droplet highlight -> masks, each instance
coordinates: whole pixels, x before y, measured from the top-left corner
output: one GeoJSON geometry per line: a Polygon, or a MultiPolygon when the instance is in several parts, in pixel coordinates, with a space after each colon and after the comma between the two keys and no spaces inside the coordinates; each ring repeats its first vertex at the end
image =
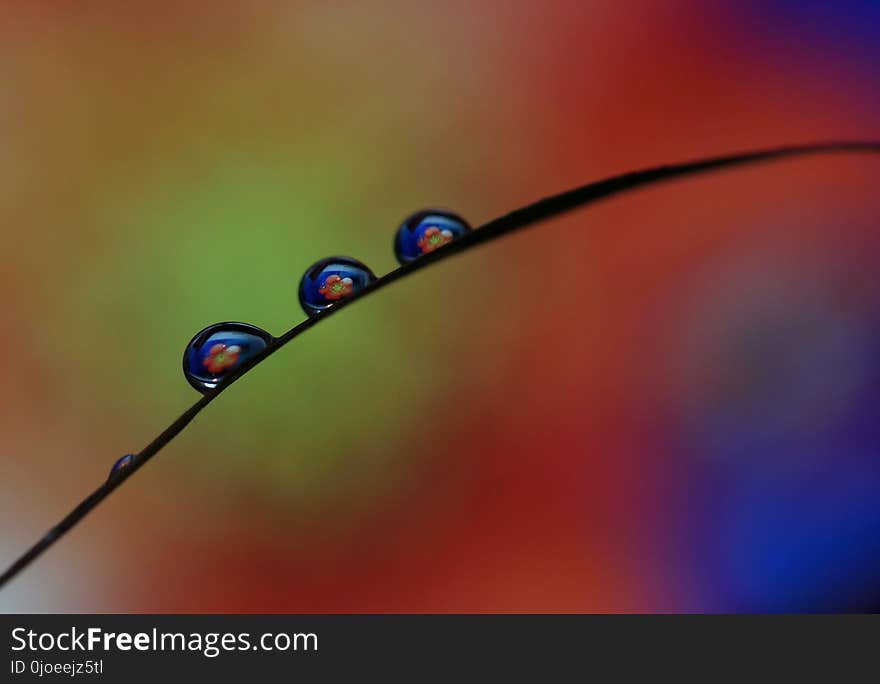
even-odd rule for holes
{"type": "Polygon", "coordinates": [[[425,254],[433,252],[469,232],[471,228],[467,222],[456,214],[442,210],[423,210],[412,215],[405,220],[396,233],[394,241],[394,248],[395,254],[400,264],[406,264],[425,254]]]}
{"type": "Polygon", "coordinates": [[[130,466],[134,459],[135,455],[133,454],[126,454],[117,460],[113,465],[110,472],[109,477],[114,476],[118,472],[130,466]]]}
{"type": "Polygon", "coordinates": [[[194,388],[203,393],[216,388],[225,377],[249,359],[261,353],[273,339],[269,333],[255,326],[236,322],[225,322],[209,326],[195,335],[186,347],[183,358],[183,369],[185,377],[194,388]]]}
{"type": "Polygon", "coordinates": [[[301,280],[299,288],[299,300],[302,307],[309,316],[314,316],[329,308],[338,301],[365,288],[377,278],[372,271],[360,261],[349,257],[330,257],[319,261],[309,268],[301,280]]]}

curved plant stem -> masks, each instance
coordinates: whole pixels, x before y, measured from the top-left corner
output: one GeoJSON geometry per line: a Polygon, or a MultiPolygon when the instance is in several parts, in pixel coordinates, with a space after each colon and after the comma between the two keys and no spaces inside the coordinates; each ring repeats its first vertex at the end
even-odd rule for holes
{"type": "Polygon", "coordinates": [[[206,407],[243,375],[305,331],[360,299],[376,292],[402,278],[452,256],[531,225],[617,194],[659,182],[720,169],[790,157],[823,153],[880,153],[880,142],[866,141],[853,141],[782,147],[650,168],[611,177],[542,199],[491,221],[438,250],[427,254],[383,276],[364,289],[336,303],[329,309],[298,324],[270,343],[262,353],[246,361],[212,390],[205,394],[133,458],[128,466],[112,475],[19,558],[0,577],[0,589],[9,582],[153,457],[177,435],[206,407]]]}

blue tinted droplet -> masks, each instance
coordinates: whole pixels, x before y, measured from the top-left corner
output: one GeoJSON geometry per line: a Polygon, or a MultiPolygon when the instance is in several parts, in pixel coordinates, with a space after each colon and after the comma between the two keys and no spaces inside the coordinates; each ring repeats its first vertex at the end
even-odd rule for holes
{"type": "Polygon", "coordinates": [[[314,316],[329,308],[338,301],[366,287],[377,278],[368,267],[358,260],[347,257],[330,257],[317,262],[307,270],[300,282],[299,291],[299,299],[302,307],[309,316],[314,316]]]}
{"type": "Polygon", "coordinates": [[[127,454],[117,460],[113,465],[110,472],[110,477],[111,477],[118,472],[123,469],[128,467],[132,462],[134,458],[134,454],[127,454]]]}
{"type": "Polygon", "coordinates": [[[186,379],[194,388],[203,393],[216,388],[223,379],[249,359],[262,352],[273,339],[269,333],[255,326],[243,323],[227,322],[212,325],[197,333],[186,347],[183,358],[183,368],[186,379]]]}
{"type": "Polygon", "coordinates": [[[423,255],[434,251],[438,249],[469,232],[471,228],[465,220],[455,214],[442,210],[425,210],[413,214],[405,220],[396,233],[394,243],[394,250],[399,263],[405,264],[423,255]]]}

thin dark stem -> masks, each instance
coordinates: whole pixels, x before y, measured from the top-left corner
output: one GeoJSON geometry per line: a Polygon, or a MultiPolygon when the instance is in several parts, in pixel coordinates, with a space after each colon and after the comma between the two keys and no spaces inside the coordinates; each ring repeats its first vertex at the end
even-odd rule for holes
{"type": "Polygon", "coordinates": [[[110,477],[7,569],[0,577],[0,589],[4,586],[76,524],[172,440],[209,404],[244,374],[305,331],[357,301],[408,275],[449,257],[531,225],[617,194],[654,183],[725,168],[789,157],[822,153],[880,153],[880,142],[858,141],[854,142],[835,142],[777,148],[657,167],[623,174],[592,183],[543,199],[493,220],[440,249],[425,255],[383,276],[361,291],[353,294],[317,316],[303,321],[272,341],[262,353],[248,360],[188,409],[136,456],[128,466],[110,477]]]}

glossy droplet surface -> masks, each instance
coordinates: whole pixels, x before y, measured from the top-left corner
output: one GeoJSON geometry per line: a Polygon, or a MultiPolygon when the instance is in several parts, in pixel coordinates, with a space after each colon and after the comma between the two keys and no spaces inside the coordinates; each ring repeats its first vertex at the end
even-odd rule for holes
{"type": "Polygon", "coordinates": [[[205,392],[215,388],[227,375],[249,359],[263,351],[273,339],[271,335],[258,327],[243,323],[226,322],[209,326],[195,335],[185,349],[183,360],[183,368],[186,378],[193,387],[201,392],[205,392]]]}
{"type": "Polygon", "coordinates": [[[329,308],[336,302],[368,286],[376,277],[368,267],[358,260],[347,257],[330,257],[319,261],[307,270],[300,283],[299,290],[300,304],[308,315],[313,316],[329,308]]]}
{"type": "Polygon", "coordinates": [[[126,454],[126,455],[118,459],[114,464],[111,469],[110,474],[110,478],[119,471],[129,466],[134,458],[134,454],[126,454]]]}
{"type": "Polygon", "coordinates": [[[394,250],[399,263],[405,264],[425,254],[432,252],[469,232],[471,228],[464,219],[450,212],[439,210],[425,210],[412,215],[405,220],[395,235],[394,250]]]}

